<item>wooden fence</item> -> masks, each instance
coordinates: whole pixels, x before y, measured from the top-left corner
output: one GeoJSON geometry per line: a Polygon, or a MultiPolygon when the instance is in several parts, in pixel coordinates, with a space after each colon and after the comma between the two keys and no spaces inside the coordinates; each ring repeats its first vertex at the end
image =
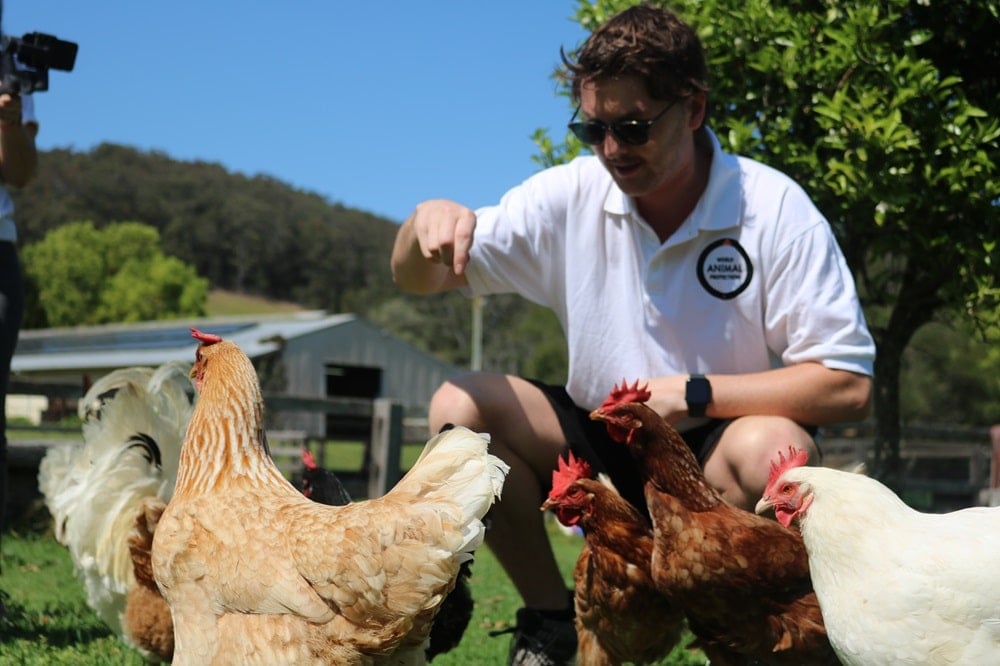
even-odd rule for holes
{"type": "MultiPolygon", "coordinates": [[[[328,448],[341,439],[360,442],[364,451],[361,466],[357,469],[338,469],[334,470],[352,496],[359,498],[381,496],[402,477],[401,455],[404,442],[426,442],[426,425],[420,420],[404,421],[402,404],[389,399],[320,398],[283,395],[266,395],[265,400],[266,414],[305,412],[327,414],[327,424],[333,426],[324,435],[302,431],[268,430],[268,439],[272,455],[283,472],[290,476],[300,471],[302,447],[307,447],[313,452],[321,466],[329,464],[328,448]]],[[[80,428],[68,428],[44,424],[35,428],[17,428],[33,433],[30,437],[10,441],[8,447],[8,516],[15,516],[29,507],[41,497],[37,487],[38,464],[50,448],[75,441],[66,437],[67,433],[80,434],[80,428]]],[[[50,396],[66,402],[65,411],[75,414],[75,400],[79,398],[79,388],[72,390],[60,385],[50,396]]]]}
{"type": "MultiPolygon", "coordinates": [[[[994,444],[992,437],[1000,437],[1000,426],[977,428],[949,426],[913,426],[903,428],[900,449],[904,480],[901,492],[907,503],[921,510],[939,512],[988,503],[990,492],[1000,481],[1000,444],[994,444]]],[[[824,428],[820,443],[824,465],[842,468],[860,462],[870,463],[874,446],[873,423],[866,423],[824,428]]]]}
{"type": "Polygon", "coordinates": [[[327,447],[342,436],[349,439],[359,438],[364,447],[362,464],[359,470],[334,470],[353,497],[378,497],[394,486],[402,476],[401,453],[405,437],[402,405],[390,399],[322,398],[281,395],[265,396],[266,412],[283,414],[300,412],[325,414],[328,427],[324,437],[301,431],[270,431],[268,435],[272,455],[285,473],[298,469],[303,446],[311,449],[321,467],[328,466],[327,447]],[[358,430],[359,423],[368,425],[358,430]]]}

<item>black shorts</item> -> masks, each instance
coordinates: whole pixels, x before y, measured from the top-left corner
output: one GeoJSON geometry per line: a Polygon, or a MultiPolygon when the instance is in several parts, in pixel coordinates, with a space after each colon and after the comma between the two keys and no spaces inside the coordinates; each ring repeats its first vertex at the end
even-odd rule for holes
{"type": "MultiPolygon", "coordinates": [[[[575,454],[587,460],[595,474],[603,472],[608,475],[621,495],[644,513],[648,513],[644,497],[642,479],[627,447],[615,442],[609,437],[605,423],[591,420],[588,411],[579,407],[571,400],[564,387],[551,385],[529,380],[546,395],[556,414],[569,447],[575,454]]],[[[731,421],[714,419],[705,424],[682,433],[682,437],[694,453],[700,465],[703,465],[731,421]]]]}

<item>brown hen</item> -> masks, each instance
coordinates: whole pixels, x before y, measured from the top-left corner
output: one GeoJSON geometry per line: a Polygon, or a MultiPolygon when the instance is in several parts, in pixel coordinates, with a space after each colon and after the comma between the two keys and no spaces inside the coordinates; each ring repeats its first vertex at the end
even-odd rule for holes
{"type": "Polygon", "coordinates": [[[484,540],[483,516],[499,495],[508,467],[487,452],[488,438],[460,427],[433,437],[409,472],[383,497],[341,506],[325,506],[308,500],[284,478],[268,454],[263,427],[263,402],[256,374],[248,357],[234,343],[194,331],[200,343],[192,373],[199,396],[186,433],[173,495],[156,528],[153,541],[153,568],[156,581],[171,609],[174,623],[174,666],[218,664],[422,664],[429,629],[442,599],[453,587],[461,565],[484,540]]]}
{"type": "Polygon", "coordinates": [[[664,658],[680,640],[684,623],[683,614],[670,599],[656,590],[650,575],[653,540],[650,522],[621,496],[605,476],[592,480],[590,466],[570,452],[565,462],[560,458],[553,474],[552,489],[541,508],[553,510],[561,523],[567,526],[578,526],[583,530],[585,541],[574,570],[574,588],[578,645],[577,663],[592,666],[617,666],[624,663],[647,664],[664,658]]]}
{"type": "Polygon", "coordinates": [[[167,503],[157,496],[144,498],[140,504],[134,527],[129,534],[127,541],[132,563],[135,582],[127,591],[122,622],[124,632],[135,646],[151,661],[171,662],[173,655],[174,646],[173,625],[170,610],[156,585],[152,565],[152,546],[156,525],[167,503]]]}
{"type": "Polygon", "coordinates": [[[839,664],[829,642],[810,578],[806,551],[800,533],[728,504],[706,480],[693,453],[674,428],[644,403],[650,393],[636,384],[630,387],[623,382],[590,417],[606,423],[612,439],[626,443],[644,478],[644,492],[654,529],[652,575],[658,590],[677,599],[687,615],[690,628],[712,664],[839,664]]]}

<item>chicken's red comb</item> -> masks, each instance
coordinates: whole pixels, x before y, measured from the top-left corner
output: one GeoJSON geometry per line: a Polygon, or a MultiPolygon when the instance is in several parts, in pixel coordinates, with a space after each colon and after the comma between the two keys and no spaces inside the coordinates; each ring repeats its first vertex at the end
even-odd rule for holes
{"type": "Polygon", "coordinates": [[[768,486],[781,476],[786,470],[797,467],[806,465],[808,461],[808,453],[804,450],[789,446],[788,451],[789,455],[787,459],[779,450],[778,457],[778,461],[771,461],[770,473],[768,481],[768,486]]]}
{"type": "Polygon", "coordinates": [[[210,345],[223,341],[219,335],[204,333],[191,326],[190,330],[193,337],[205,345],[210,345]]]}
{"type": "Polygon", "coordinates": [[[637,379],[633,385],[629,386],[624,378],[620,386],[615,385],[608,397],[600,407],[602,409],[613,407],[618,404],[633,402],[636,403],[646,403],[652,395],[648,389],[648,383],[640,388],[637,379]]]}
{"type": "Polygon", "coordinates": [[[305,468],[312,471],[317,470],[318,466],[313,455],[309,449],[303,448],[301,456],[302,461],[305,468]]]}
{"type": "Polygon", "coordinates": [[[570,485],[579,479],[591,477],[591,467],[584,459],[575,457],[572,451],[568,451],[565,460],[560,456],[557,460],[557,469],[552,472],[552,487],[549,494],[549,499],[554,499],[563,495],[570,485]]]}

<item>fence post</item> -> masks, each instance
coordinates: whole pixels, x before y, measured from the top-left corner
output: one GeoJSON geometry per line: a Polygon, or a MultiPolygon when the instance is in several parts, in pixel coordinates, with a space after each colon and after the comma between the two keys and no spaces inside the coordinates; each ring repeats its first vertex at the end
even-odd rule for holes
{"type": "Polygon", "coordinates": [[[401,466],[400,462],[403,430],[403,405],[386,398],[376,398],[373,402],[371,450],[371,458],[368,479],[368,498],[375,498],[383,495],[401,479],[401,466]]]}

